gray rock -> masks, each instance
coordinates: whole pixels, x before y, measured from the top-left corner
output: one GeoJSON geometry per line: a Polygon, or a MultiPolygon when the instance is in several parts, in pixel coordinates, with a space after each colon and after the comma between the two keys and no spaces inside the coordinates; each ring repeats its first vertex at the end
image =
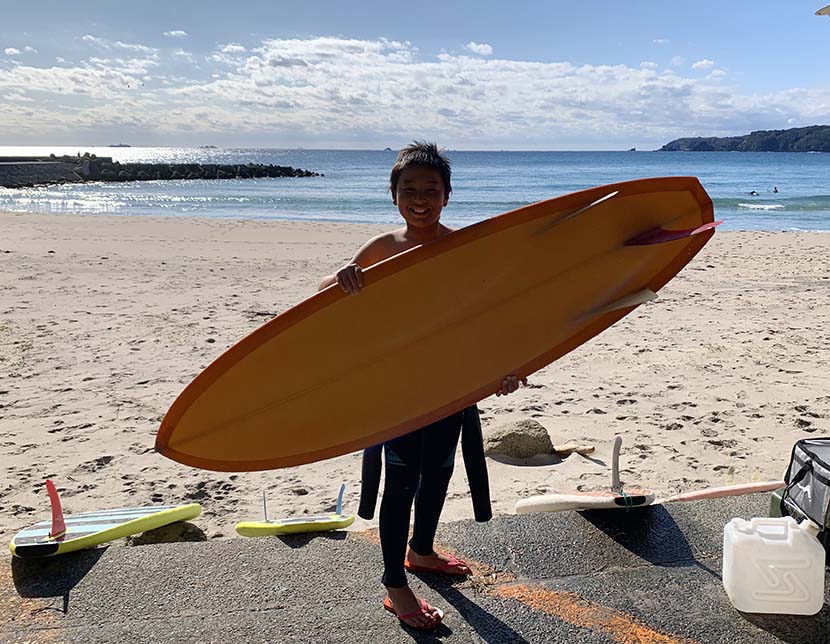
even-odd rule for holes
{"type": "Polygon", "coordinates": [[[506,456],[511,458],[526,459],[541,454],[547,455],[553,453],[553,447],[551,439],[546,429],[536,421],[529,418],[502,425],[486,432],[484,438],[484,448],[486,456],[506,456]]]}
{"type": "Polygon", "coordinates": [[[131,536],[127,538],[127,545],[135,546],[161,543],[190,542],[206,541],[207,538],[204,532],[198,527],[191,523],[185,522],[175,522],[143,533],[139,535],[131,536]]]}

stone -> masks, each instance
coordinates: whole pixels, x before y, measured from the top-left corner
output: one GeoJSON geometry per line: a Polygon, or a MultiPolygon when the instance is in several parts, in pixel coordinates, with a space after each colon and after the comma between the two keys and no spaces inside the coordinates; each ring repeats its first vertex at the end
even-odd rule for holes
{"type": "Polygon", "coordinates": [[[194,524],[186,522],[176,522],[151,530],[147,531],[139,535],[135,535],[127,538],[127,544],[132,546],[165,543],[206,541],[207,538],[204,532],[194,524]]]}
{"type": "Polygon", "coordinates": [[[537,421],[530,419],[524,419],[518,421],[505,424],[486,432],[484,439],[484,450],[486,456],[506,456],[511,458],[526,459],[540,454],[549,455],[554,451],[551,439],[546,429],[537,421]]]}

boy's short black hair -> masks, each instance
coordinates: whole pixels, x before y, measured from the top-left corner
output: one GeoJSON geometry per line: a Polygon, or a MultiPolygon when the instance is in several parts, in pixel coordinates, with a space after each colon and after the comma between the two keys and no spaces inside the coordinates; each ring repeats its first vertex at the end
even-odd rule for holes
{"type": "Polygon", "coordinates": [[[394,196],[400,174],[406,168],[412,166],[426,166],[436,168],[440,173],[443,181],[446,198],[452,193],[451,182],[451,166],[450,159],[441,151],[437,148],[436,144],[424,141],[416,141],[400,151],[390,173],[390,190],[394,196]]]}

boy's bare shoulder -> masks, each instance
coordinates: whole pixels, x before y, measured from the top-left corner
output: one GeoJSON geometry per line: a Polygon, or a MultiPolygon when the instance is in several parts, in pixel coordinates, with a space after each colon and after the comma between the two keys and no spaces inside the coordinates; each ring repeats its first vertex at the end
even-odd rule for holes
{"type": "Polygon", "coordinates": [[[402,235],[402,231],[400,229],[382,233],[375,236],[368,240],[357,252],[354,258],[355,262],[364,268],[384,260],[405,250],[405,239],[402,235]]]}

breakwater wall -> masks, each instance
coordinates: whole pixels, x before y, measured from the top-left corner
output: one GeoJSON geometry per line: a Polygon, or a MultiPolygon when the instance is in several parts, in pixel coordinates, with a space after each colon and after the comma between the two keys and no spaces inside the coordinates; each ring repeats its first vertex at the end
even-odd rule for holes
{"type": "Polygon", "coordinates": [[[233,164],[121,163],[110,158],[86,154],[78,157],[67,156],[31,157],[0,157],[0,186],[8,188],[19,188],[62,183],[78,183],[94,181],[124,182],[154,180],[184,180],[243,179],[267,177],[303,177],[322,176],[316,172],[285,166],[258,164],[233,164]]]}

